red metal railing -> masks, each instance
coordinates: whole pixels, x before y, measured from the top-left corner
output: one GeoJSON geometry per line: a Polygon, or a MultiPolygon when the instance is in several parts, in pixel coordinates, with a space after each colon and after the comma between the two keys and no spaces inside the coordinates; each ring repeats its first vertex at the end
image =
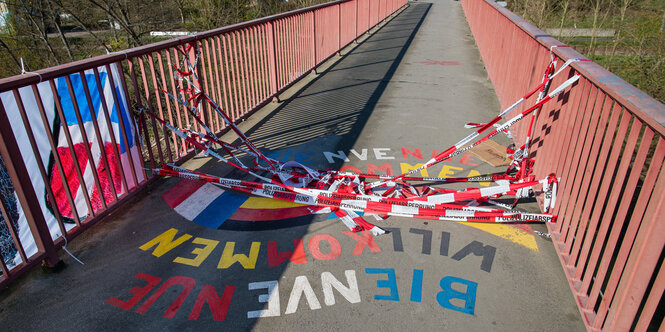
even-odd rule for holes
{"type": "MultiPolygon", "coordinates": [[[[275,98],[291,85],[379,22],[406,5],[406,0],[340,0],[148,45],[0,80],[0,155],[4,163],[0,176],[6,190],[0,192],[0,211],[5,222],[4,237],[12,240],[1,243],[15,249],[0,259],[0,288],[42,260],[51,267],[59,261],[57,249],[146,186],[154,179],[144,171],[144,165],[155,166],[165,162],[182,162],[194,153],[182,140],[154,121],[140,114],[135,125],[134,119],[142,108],[149,110],[181,128],[190,126],[200,131],[196,122],[182,107],[158,89],[177,95],[178,89],[172,66],[187,60],[195,63],[197,83],[225,110],[233,121],[239,122],[275,98]]],[[[203,116],[214,131],[221,134],[227,129],[219,115],[204,107],[203,116]]]]}
{"type": "MultiPolygon", "coordinates": [[[[539,177],[554,172],[563,179],[555,212],[559,217],[557,224],[548,225],[559,257],[587,329],[617,331],[663,329],[663,313],[655,311],[662,302],[665,285],[665,269],[662,265],[665,242],[665,169],[662,164],[665,157],[665,106],[593,62],[576,62],[566,75],[558,75],[559,82],[576,73],[583,75],[572,92],[560,96],[556,103],[543,110],[537,128],[533,154],[537,157],[535,171],[539,177]]],[[[521,97],[528,87],[536,86],[549,59],[550,48],[561,43],[492,1],[462,0],[464,11],[501,104],[505,107],[521,97]]],[[[554,53],[564,61],[584,57],[570,48],[555,48],[554,53]]],[[[522,142],[527,128],[523,125],[516,130],[517,142],[522,142]]]]}

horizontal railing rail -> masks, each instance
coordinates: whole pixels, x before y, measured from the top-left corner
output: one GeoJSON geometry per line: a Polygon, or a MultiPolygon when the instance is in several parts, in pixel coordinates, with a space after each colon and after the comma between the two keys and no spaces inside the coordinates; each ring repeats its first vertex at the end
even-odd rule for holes
{"type": "MultiPolygon", "coordinates": [[[[353,41],[407,4],[405,0],[341,0],[284,13],[36,71],[0,80],[0,210],[2,218],[0,225],[0,288],[40,262],[52,267],[59,262],[57,250],[67,242],[151,183],[155,179],[144,170],[165,163],[181,163],[195,152],[179,137],[139,111],[145,109],[182,128],[202,129],[183,107],[164,94],[180,95],[182,88],[174,71],[183,60],[193,63],[195,81],[236,123],[243,120],[353,41]]],[[[228,127],[218,114],[204,107],[200,115],[213,131],[221,135],[228,127]]]]}
{"type": "MultiPolygon", "coordinates": [[[[555,78],[561,80],[579,73],[581,78],[572,90],[559,96],[556,103],[543,109],[537,125],[531,156],[536,158],[535,174],[546,177],[551,171],[562,178],[554,213],[559,216],[557,223],[548,225],[553,241],[584,322],[589,330],[629,331],[663,328],[663,312],[657,310],[662,303],[665,286],[665,269],[662,265],[665,242],[665,221],[663,217],[665,201],[665,106],[593,62],[574,62],[565,74],[555,78]]],[[[519,99],[529,87],[537,85],[550,58],[550,49],[563,62],[572,59],[587,59],[573,49],[564,45],[511,12],[491,1],[462,0],[464,11],[500,102],[504,107],[519,99]]],[[[523,142],[527,127],[523,125],[515,130],[516,143],[523,142]]]]}

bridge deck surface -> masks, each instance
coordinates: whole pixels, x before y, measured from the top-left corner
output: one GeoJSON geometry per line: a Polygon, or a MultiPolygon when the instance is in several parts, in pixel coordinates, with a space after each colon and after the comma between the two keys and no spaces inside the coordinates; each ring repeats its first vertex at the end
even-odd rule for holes
{"type": "MultiPolygon", "coordinates": [[[[324,214],[308,215],[301,208],[232,194],[185,180],[166,179],[158,181],[148,192],[68,244],[68,249],[86,265],[80,265],[63,252],[61,256],[67,265],[61,272],[48,274],[36,269],[0,293],[0,321],[7,330],[191,330],[214,329],[249,330],[372,330],[401,331],[409,329],[466,331],[495,330],[527,331],[538,330],[582,331],[583,325],[550,240],[534,235],[532,229],[547,231],[543,225],[492,225],[429,221],[392,217],[377,224],[393,231],[372,240],[348,232],[340,221],[324,214]],[[178,239],[170,246],[149,244],[164,233],[178,239]],[[282,252],[294,250],[294,239],[303,239],[294,255],[289,257],[282,252]]],[[[347,166],[365,172],[375,169],[396,173],[429,159],[434,151],[441,151],[469,133],[463,123],[488,121],[500,110],[458,2],[443,0],[431,2],[414,2],[376,32],[344,51],[323,69],[297,86],[293,95],[258,112],[241,126],[257,144],[278,159],[294,159],[316,168],[347,166]]],[[[429,169],[428,176],[463,176],[498,171],[469,153],[429,169]]],[[[196,157],[186,165],[214,174],[229,175],[229,169],[207,158],[196,157]]]]}

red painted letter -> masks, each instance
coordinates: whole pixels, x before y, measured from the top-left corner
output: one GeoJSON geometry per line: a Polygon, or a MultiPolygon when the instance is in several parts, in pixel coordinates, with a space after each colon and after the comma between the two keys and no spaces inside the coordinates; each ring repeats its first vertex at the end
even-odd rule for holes
{"type": "Polygon", "coordinates": [[[135,305],[157,285],[163,279],[156,277],[143,273],[139,273],[134,277],[148,282],[148,284],[143,287],[136,286],[128,292],[135,295],[126,302],[113,297],[109,299],[105,302],[126,310],[129,310],[135,305]]]}
{"type": "Polygon", "coordinates": [[[293,239],[294,251],[288,251],[278,252],[276,241],[268,241],[268,257],[269,267],[273,267],[281,265],[287,258],[292,262],[296,264],[302,264],[307,262],[303,244],[302,239],[298,238],[297,239],[293,239]]]}
{"type": "Polygon", "coordinates": [[[166,311],[163,316],[167,318],[173,318],[182,304],[196,284],[196,282],[193,278],[181,276],[174,276],[169,279],[145,302],[135,311],[139,313],[144,314],[155,301],[169,288],[176,285],[181,285],[185,288],[172,303],[166,311]]]}
{"type": "Polygon", "coordinates": [[[394,175],[391,164],[385,164],[380,167],[368,162],[367,167],[367,173],[370,174],[375,174],[376,171],[385,171],[387,176],[392,176],[394,175]]]}
{"type": "Polygon", "coordinates": [[[341,231],[346,234],[352,238],[357,242],[352,254],[353,255],[359,255],[363,252],[365,247],[369,247],[372,253],[380,252],[381,250],[375,241],[372,235],[367,231],[363,231],[360,233],[355,233],[351,231],[341,231]]]}
{"type": "Polygon", "coordinates": [[[407,159],[409,154],[419,159],[423,159],[422,153],[420,149],[418,148],[416,148],[412,151],[406,148],[401,148],[402,153],[404,158],[407,159]]]}
{"type": "Polygon", "coordinates": [[[199,317],[205,303],[208,303],[215,321],[224,321],[226,317],[235,288],[233,285],[227,285],[221,297],[220,298],[212,285],[204,285],[198,296],[188,319],[189,320],[198,320],[199,317]]]}
{"type": "Polygon", "coordinates": [[[332,236],[328,234],[320,234],[315,236],[310,239],[308,247],[313,257],[319,260],[331,260],[336,258],[340,256],[341,252],[341,246],[337,239],[332,236]],[[327,241],[329,244],[331,249],[330,253],[326,254],[322,253],[320,249],[320,241],[327,241]]]}
{"type": "Polygon", "coordinates": [[[461,158],[460,161],[461,164],[464,164],[474,166],[479,166],[479,164],[476,164],[471,162],[473,157],[470,155],[466,153],[464,153],[461,158]]]}

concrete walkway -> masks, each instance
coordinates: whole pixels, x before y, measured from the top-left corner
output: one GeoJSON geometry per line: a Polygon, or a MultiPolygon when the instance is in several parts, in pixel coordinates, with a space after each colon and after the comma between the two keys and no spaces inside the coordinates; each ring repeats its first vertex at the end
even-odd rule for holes
{"type": "MultiPolygon", "coordinates": [[[[516,331],[576,331],[584,328],[550,240],[534,235],[531,226],[465,224],[392,217],[377,224],[393,232],[375,238],[349,232],[337,218],[304,213],[301,207],[252,198],[242,198],[177,178],[158,181],[148,192],[71,242],[67,248],[86,265],[78,264],[64,252],[60,254],[67,265],[61,272],[49,274],[36,270],[0,292],[0,326],[9,331],[42,330],[167,330],[348,331],[403,331],[408,329],[463,331],[503,330],[516,331]],[[215,210],[206,212],[192,197],[204,197],[215,210]]],[[[500,111],[458,1],[442,0],[431,2],[414,2],[387,24],[294,88],[290,97],[261,111],[242,125],[253,141],[277,159],[294,159],[316,168],[339,167],[366,172],[399,173],[423,162],[468,134],[463,123],[487,121],[500,111]]],[[[428,176],[462,176],[498,171],[468,153],[430,169],[428,176]]],[[[235,174],[209,158],[197,157],[185,165],[218,175],[235,174]]],[[[543,224],[532,227],[545,232],[543,224]]]]}

